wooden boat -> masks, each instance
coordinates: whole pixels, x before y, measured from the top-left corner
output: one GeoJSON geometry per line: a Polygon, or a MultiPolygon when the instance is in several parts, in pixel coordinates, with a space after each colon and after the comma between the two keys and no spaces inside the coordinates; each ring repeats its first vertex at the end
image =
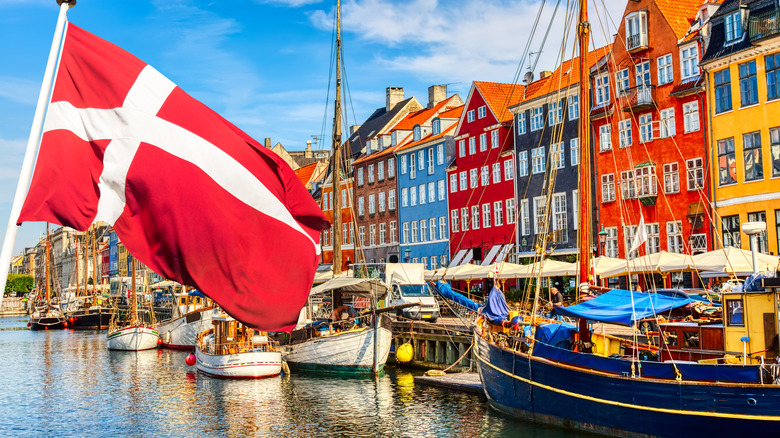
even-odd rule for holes
{"type": "Polygon", "coordinates": [[[212,318],[213,327],[199,334],[195,346],[196,366],[199,371],[210,376],[225,378],[260,378],[276,376],[280,374],[282,369],[282,356],[278,348],[278,344],[269,338],[266,333],[256,332],[229,316],[221,315],[212,318]]]}
{"type": "Polygon", "coordinates": [[[161,321],[158,328],[163,347],[177,349],[194,349],[198,335],[211,325],[213,317],[221,315],[221,310],[210,300],[195,290],[196,294],[181,294],[176,296],[173,310],[174,314],[172,318],[161,321]]]}
{"type": "Polygon", "coordinates": [[[50,257],[50,247],[51,245],[49,231],[49,225],[47,221],[46,231],[45,266],[45,294],[43,303],[39,306],[35,306],[35,309],[30,316],[30,320],[28,324],[31,330],[38,330],[61,329],[67,327],[67,322],[65,317],[58,304],[53,301],[51,295],[51,277],[50,272],[51,268],[50,257]]]}
{"type": "Polygon", "coordinates": [[[68,310],[65,315],[70,328],[76,329],[97,330],[107,329],[114,314],[115,310],[109,305],[105,299],[95,296],[84,296],[77,297],[74,303],[70,303],[68,310]]]}
{"type": "Polygon", "coordinates": [[[146,309],[138,309],[137,295],[135,277],[135,259],[130,262],[131,268],[131,286],[129,292],[129,306],[125,315],[116,312],[109,326],[107,337],[107,349],[114,350],[135,351],[152,349],[157,347],[160,340],[158,331],[155,327],[154,313],[146,309]]]}

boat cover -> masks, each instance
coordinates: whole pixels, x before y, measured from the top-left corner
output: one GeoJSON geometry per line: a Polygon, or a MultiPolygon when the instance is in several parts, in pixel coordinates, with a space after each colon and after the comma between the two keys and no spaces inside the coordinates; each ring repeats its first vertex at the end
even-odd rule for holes
{"type": "Polygon", "coordinates": [[[556,307],[555,312],[564,315],[577,318],[584,318],[589,320],[626,325],[631,325],[636,321],[666,312],[671,309],[684,306],[697,300],[677,295],[671,296],[653,293],[634,292],[618,289],[614,289],[604,294],[579,304],[567,307],[556,307]]]}
{"type": "Polygon", "coordinates": [[[364,295],[375,296],[379,300],[387,294],[387,287],[384,282],[377,279],[342,277],[336,277],[312,289],[310,295],[322,294],[337,290],[350,293],[356,295],[364,295]]]}
{"type": "Polygon", "coordinates": [[[473,311],[477,311],[481,306],[476,303],[465,296],[452,290],[451,286],[447,282],[443,281],[438,281],[434,283],[434,289],[441,295],[445,298],[450,300],[456,303],[464,306],[473,311]]]}
{"type": "Polygon", "coordinates": [[[491,322],[495,324],[500,324],[507,318],[509,311],[504,294],[501,290],[494,286],[490,292],[487,300],[487,304],[483,310],[483,315],[491,322]]]}

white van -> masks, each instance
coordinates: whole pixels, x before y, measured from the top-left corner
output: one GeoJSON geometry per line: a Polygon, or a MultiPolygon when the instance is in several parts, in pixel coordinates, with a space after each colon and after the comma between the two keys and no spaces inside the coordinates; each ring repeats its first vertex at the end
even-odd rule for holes
{"type": "Polygon", "coordinates": [[[385,268],[385,281],[391,289],[387,299],[387,306],[391,306],[412,303],[417,303],[421,305],[405,308],[399,311],[399,315],[409,319],[422,320],[434,322],[440,317],[440,308],[431,290],[424,278],[424,265],[420,263],[386,263],[385,268]]]}

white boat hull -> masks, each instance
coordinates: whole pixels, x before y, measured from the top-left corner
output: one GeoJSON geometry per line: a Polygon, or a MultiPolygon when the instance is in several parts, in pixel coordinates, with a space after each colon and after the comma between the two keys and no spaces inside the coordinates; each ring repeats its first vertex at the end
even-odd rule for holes
{"type": "MultiPolygon", "coordinates": [[[[372,372],[374,363],[374,327],[368,327],[358,330],[353,330],[309,339],[302,343],[282,346],[283,357],[292,370],[305,370],[344,373],[365,372],[372,372]]],[[[387,328],[380,326],[378,336],[379,345],[377,365],[378,369],[383,368],[387,360],[392,342],[392,332],[387,328]]]]}
{"type": "Polygon", "coordinates": [[[107,338],[107,348],[110,350],[135,351],[145,350],[157,348],[159,337],[158,331],[154,328],[142,325],[132,326],[122,327],[108,333],[107,338]]]}
{"type": "Polygon", "coordinates": [[[199,333],[211,327],[213,317],[222,314],[218,308],[207,308],[188,313],[179,317],[166,320],[160,323],[158,330],[162,341],[162,346],[169,348],[182,349],[191,349],[195,348],[197,337],[199,333]]]}
{"type": "Polygon", "coordinates": [[[260,378],[276,376],[281,373],[282,365],[282,356],[280,352],[276,351],[271,352],[263,351],[251,351],[239,353],[222,355],[213,355],[205,353],[196,345],[196,367],[199,371],[212,376],[226,378],[260,378]]]}

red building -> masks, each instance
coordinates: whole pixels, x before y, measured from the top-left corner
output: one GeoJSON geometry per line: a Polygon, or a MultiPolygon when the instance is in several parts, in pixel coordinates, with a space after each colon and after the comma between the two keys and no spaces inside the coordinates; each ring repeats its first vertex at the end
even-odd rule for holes
{"type": "Polygon", "coordinates": [[[705,252],[710,248],[709,221],[705,212],[708,186],[705,139],[706,106],[702,76],[697,64],[703,50],[696,29],[691,24],[697,16],[700,0],[641,0],[628,2],[610,55],[606,56],[591,72],[592,88],[592,120],[597,175],[596,179],[599,223],[608,236],[603,251],[608,256],[626,258],[662,251],[685,253],[705,252]],[[632,254],[627,254],[643,217],[648,241],[632,254]]]}
{"type": "Polygon", "coordinates": [[[522,101],[523,86],[519,85],[475,81],[471,88],[462,114],[454,134],[455,146],[455,160],[447,170],[448,192],[448,206],[450,218],[450,266],[468,263],[487,265],[511,256],[516,238],[515,226],[517,208],[515,204],[513,115],[507,108],[522,101]]]}

